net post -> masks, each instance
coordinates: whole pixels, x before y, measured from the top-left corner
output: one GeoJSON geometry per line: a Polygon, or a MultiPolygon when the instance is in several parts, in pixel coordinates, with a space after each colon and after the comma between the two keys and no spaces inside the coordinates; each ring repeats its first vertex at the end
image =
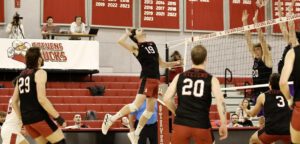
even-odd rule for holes
{"type": "MultiPolygon", "coordinates": [[[[166,56],[165,57],[165,61],[168,62],[169,60],[169,49],[168,44],[165,44],[165,52],[166,56]]],[[[167,68],[166,67],[165,74],[166,79],[165,80],[166,84],[169,84],[169,69],[167,68]]]]}

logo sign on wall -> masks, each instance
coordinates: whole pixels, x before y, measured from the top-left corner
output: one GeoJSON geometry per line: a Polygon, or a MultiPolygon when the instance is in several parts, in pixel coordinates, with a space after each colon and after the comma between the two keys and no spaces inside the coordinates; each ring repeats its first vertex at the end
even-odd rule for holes
{"type": "Polygon", "coordinates": [[[0,39],[1,44],[0,49],[0,69],[21,69],[25,68],[25,55],[27,50],[31,47],[39,47],[41,50],[41,54],[45,62],[45,64],[43,68],[48,69],[58,69],[69,70],[73,69],[80,70],[99,70],[99,42],[95,41],[78,41],[56,40],[42,40],[24,39],[20,40],[10,39],[0,39]]]}

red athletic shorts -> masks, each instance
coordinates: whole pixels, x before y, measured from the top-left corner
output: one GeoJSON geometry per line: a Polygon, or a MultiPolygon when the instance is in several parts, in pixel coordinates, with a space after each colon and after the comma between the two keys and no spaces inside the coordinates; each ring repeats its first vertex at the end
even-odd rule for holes
{"type": "Polygon", "coordinates": [[[147,96],[147,97],[151,97],[156,98],[158,97],[158,93],[159,85],[160,81],[157,79],[147,78],[143,78],[140,82],[140,84],[138,94],[143,94],[147,96]]]}
{"type": "Polygon", "coordinates": [[[24,125],[25,128],[30,136],[34,139],[39,137],[40,136],[47,137],[57,130],[58,128],[54,122],[50,119],[45,119],[47,120],[40,121],[32,124],[24,125]]]}
{"type": "Polygon", "coordinates": [[[264,144],[270,144],[279,140],[282,140],[280,141],[284,142],[284,144],[291,144],[291,139],[290,135],[270,135],[266,133],[264,128],[258,131],[258,137],[260,141],[264,144]]]}
{"type": "Polygon", "coordinates": [[[300,131],[300,124],[299,120],[300,114],[300,102],[295,102],[295,104],[293,110],[291,121],[292,128],[296,130],[296,131],[300,131]]]}
{"type": "Polygon", "coordinates": [[[172,134],[172,144],[189,144],[191,139],[195,140],[195,144],[211,144],[214,142],[214,138],[212,132],[212,131],[209,127],[209,129],[196,128],[180,125],[174,124],[173,127],[174,128],[172,134]]]}

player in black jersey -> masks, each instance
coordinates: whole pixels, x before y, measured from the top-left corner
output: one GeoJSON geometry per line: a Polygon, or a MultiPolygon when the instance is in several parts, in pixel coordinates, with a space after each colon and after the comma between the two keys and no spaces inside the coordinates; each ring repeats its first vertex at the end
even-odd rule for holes
{"type": "MultiPolygon", "coordinates": [[[[252,57],[253,57],[254,61],[254,63],[252,69],[252,77],[253,83],[254,85],[259,84],[264,84],[268,83],[269,76],[271,75],[272,71],[272,56],[270,51],[270,47],[267,43],[261,28],[257,28],[258,36],[260,43],[256,44],[254,44],[253,45],[250,31],[245,31],[245,36],[247,41],[247,45],[252,57]]],[[[253,91],[253,100],[255,101],[257,96],[261,93],[266,91],[269,89],[267,88],[255,88],[253,91]]],[[[244,26],[248,25],[248,14],[246,10],[244,10],[242,19],[243,23],[244,26]]],[[[258,10],[256,10],[255,15],[253,19],[254,23],[257,23],[258,10]]]]}
{"type": "MultiPolygon", "coordinates": [[[[278,73],[281,74],[284,63],[284,58],[285,60],[286,55],[291,48],[295,46],[292,46],[293,42],[294,44],[296,43],[292,41],[296,39],[291,39],[291,36],[288,35],[294,35],[296,33],[296,37],[298,42],[300,41],[300,32],[296,32],[295,31],[295,25],[294,21],[288,21],[289,31],[287,28],[285,23],[279,23],[280,29],[284,38],[284,39],[288,44],[285,48],[281,58],[279,62],[278,63],[278,73]]],[[[292,14],[293,8],[293,7],[295,4],[295,0],[292,0],[292,2],[290,6],[288,8],[288,14],[292,14]]],[[[278,0],[278,9],[279,17],[281,17],[283,16],[281,8],[281,4],[280,0],[278,0]]],[[[289,85],[289,90],[290,88],[291,95],[294,95],[294,89],[293,85],[289,85]]],[[[292,81],[293,77],[292,79],[293,74],[292,73],[288,81],[292,81]]]]}
{"type": "Polygon", "coordinates": [[[61,129],[57,127],[55,123],[50,119],[49,115],[53,117],[56,122],[62,126],[65,126],[66,124],[64,120],[54,108],[51,103],[46,96],[46,90],[47,74],[45,70],[41,69],[41,66],[43,66],[43,59],[41,55],[40,48],[36,47],[31,47],[26,53],[25,60],[26,58],[26,69],[22,71],[17,80],[17,83],[13,95],[12,100],[12,104],[15,111],[17,115],[22,121],[24,126],[29,134],[37,143],[42,144],[50,143],[59,144],[65,144],[65,141],[63,133],[61,129]],[[20,101],[20,107],[18,104],[20,101]]]}
{"type": "Polygon", "coordinates": [[[159,80],[160,80],[159,66],[164,68],[169,67],[173,67],[176,65],[180,64],[180,61],[170,62],[164,62],[160,57],[155,43],[150,41],[146,41],[146,35],[142,29],[133,29],[130,31],[126,28],[126,33],[119,39],[118,43],[123,47],[130,51],[137,59],[141,65],[142,69],[140,76],[141,80],[139,89],[136,97],[133,103],[126,105],[118,112],[114,115],[106,114],[103,121],[102,126],[102,133],[105,135],[112,124],[118,119],[128,114],[137,110],[142,105],[147,97],[147,104],[146,109],[140,119],[136,129],[134,132],[128,134],[130,141],[135,144],[138,142],[138,137],[142,129],[148,120],[152,116],[154,109],[155,104],[158,93],[159,80]],[[136,44],[133,45],[126,42],[126,41],[128,37],[136,44]]]}
{"type": "Polygon", "coordinates": [[[290,144],[291,142],[290,134],[289,129],[289,125],[291,113],[291,111],[288,105],[287,101],[281,92],[279,87],[279,83],[280,75],[277,73],[273,73],[270,77],[269,84],[269,88],[270,90],[264,93],[260,94],[254,107],[250,110],[249,110],[245,107],[243,107],[247,114],[251,116],[256,116],[263,107],[265,115],[265,126],[264,128],[259,130],[251,137],[250,142],[252,144],[258,143],[269,144],[280,140],[284,142],[286,144],[290,144]]]}
{"type": "MultiPolygon", "coordinates": [[[[294,22],[289,22],[289,40],[291,44],[291,48],[287,53],[284,60],[284,64],[281,75],[280,80],[280,88],[281,90],[288,102],[291,107],[293,106],[293,111],[291,120],[290,125],[290,130],[292,142],[295,143],[300,144],[300,125],[299,121],[300,113],[300,64],[300,48],[295,31],[295,26],[294,22]],[[288,81],[291,76],[294,83],[293,88],[294,86],[294,98],[292,97],[290,89],[288,83],[288,81]]],[[[289,14],[292,15],[292,8],[289,8],[289,14]]],[[[296,0],[292,0],[292,5],[294,5],[295,1],[296,0]]]]}
{"type": "Polygon", "coordinates": [[[164,96],[164,101],[169,110],[175,115],[174,123],[174,127],[172,137],[172,144],[188,144],[191,138],[195,139],[196,144],[212,144],[214,140],[211,129],[211,125],[209,117],[209,113],[212,100],[212,93],[216,100],[217,107],[221,121],[221,125],[219,129],[220,140],[227,138],[226,115],[226,111],[225,107],[224,98],[221,91],[220,86],[218,79],[214,77],[210,74],[205,71],[207,60],[207,52],[205,48],[201,45],[197,45],[192,49],[191,56],[193,63],[193,65],[191,69],[177,75],[173,80],[167,90],[164,96]],[[174,97],[177,93],[178,99],[178,105],[177,108],[174,101],[174,97]]]}

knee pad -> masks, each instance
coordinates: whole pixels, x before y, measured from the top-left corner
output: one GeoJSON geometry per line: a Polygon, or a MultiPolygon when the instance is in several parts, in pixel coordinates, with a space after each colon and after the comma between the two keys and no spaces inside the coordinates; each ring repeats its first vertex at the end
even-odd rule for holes
{"type": "Polygon", "coordinates": [[[154,113],[146,110],[145,110],[142,115],[148,119],[150,119],[153,114],[154,113]]]}
{"type": "Polygon", "coordinates": [[[133,103],[129,104],[129,106],[130,112],[134,112],[138,110],[137,106],[133,103]]]}

